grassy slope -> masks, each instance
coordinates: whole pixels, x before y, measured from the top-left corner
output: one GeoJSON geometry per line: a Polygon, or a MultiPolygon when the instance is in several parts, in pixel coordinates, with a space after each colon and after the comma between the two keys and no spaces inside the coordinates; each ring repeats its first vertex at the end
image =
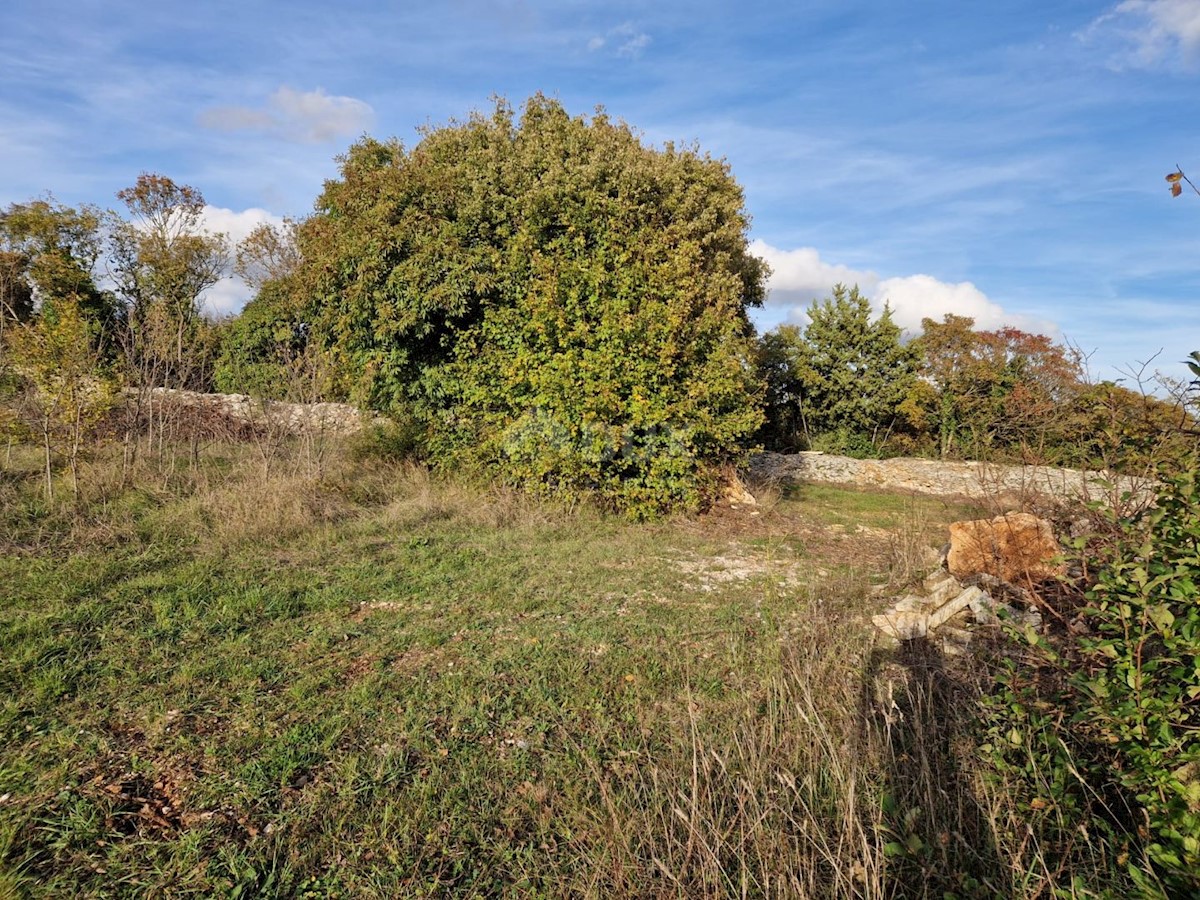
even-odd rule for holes
{"type": "Polygon", "coordinates": [[[887,861],[889,777],[862,733],[864,672],[872,663],[864,590],[965,511],[930,501],[813,487],[761,510],[646,526],[433,481],[416,469],[339,465],[321,481],[259,474],[228,457],[185,479],[144,477],[138,489],[117,490],[101,466],[84,516],[53,515],[33,501],[34,475],[9,474],[3,486],[3,527],[10,537],[0,576],[0,893],[35,896],[526,896],[883,895],[915,885],[961,888],[966,858],[981,872],[989,864],[962,834],[928,859],[887,861]],[[888,536],[915,523],[930,526],[916,542],[888,536]]]}

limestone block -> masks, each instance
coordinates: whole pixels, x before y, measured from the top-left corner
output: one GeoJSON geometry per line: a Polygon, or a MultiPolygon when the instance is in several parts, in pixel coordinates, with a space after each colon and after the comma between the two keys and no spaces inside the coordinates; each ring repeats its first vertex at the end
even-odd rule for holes
{"type": "Polygon", "coordinates": [[[1061,575],[1061,566],[1051,565],[1050,560],[1061,552],[1051,525],[1044,520],[1027,513],[1010,513],[993,519],[958,522],[950,526],[950,548],[947,559],[948,570],[960,579],[983,572],[1009,582],[1040,581],[1061,575]]]}
{"type": "Polygon", "coordinates": [[[1001,610],[1012,610],[1005,604],[998,604],[990,594],[980,591],[980,595],[969,604],[975,623],[982,625],[995,625],[999,620],[997,613],[1001,610]]]}
{"type": "Polygon", "coordinates": [[[968,587],[953,599],[941,606],[929,615],[927,626],[930,631],[935,630],[959,613],[969,608],[973,602],[977,602],[987,595],[977,587],[968,587]]]}
{"type": "Polygon", "coordinates": [[[943,568],[939,567],[932,572],[924,579],[922,586],[931,604],[935,606],[939,606],[961,593],[963,586],[956,578],[943,568]]]}
{"type": "Polygon", "coordinates": [[[898,600],[892,607],[893,611],[903,613],[914,612],[927,613],[934,604],[930,603],[927,597],[914,595],[905,595],[898,600]]]}
{"type": "Polygon", "coordinates": [[[924,637],[928,634],[928,618],[925,613],[914,610],[893,610],[873,617],[872,621],[881,632],[901,640],[911,640],[924,637]]]}

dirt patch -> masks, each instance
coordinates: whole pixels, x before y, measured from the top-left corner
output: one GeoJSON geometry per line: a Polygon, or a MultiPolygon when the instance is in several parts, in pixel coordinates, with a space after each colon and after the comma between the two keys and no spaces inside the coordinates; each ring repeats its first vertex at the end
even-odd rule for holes
{"type": "Polygon", "coordinates": [[[782,586],[798,586],[811,579],[812,567],[795,558],[782,558],[750,551],[732,542],[726,552],[717,555],[707,556],[691,556],[667,560],[674,568],[695,580],[701,591],[716,591],[733,584],[767,579],[782,586]]]}
{"type": "Polygon", "coordinates": [[[405,608],[405,604],[392,601],[362,601],[357,609],[352,612],[349,617],[351,621],[358,622],[362,622],[372,614],[376,612],[387,611],[393,611],[405,608]]]}
{"type": "Polygon", "coordinates": [[[368,654],[354,659],[342,674],[343,682],[347,684],[357,682],[375,670],[379,658],[368,654]]]}
{"type": "Polygon", "coordinates": [[[429,674],[434,667],[440,667],[444,662],[447,667],[454,667],[454,662],[448,648],[444,646],[437,647],[412,647],[390,661],[389,669],[394,672],[405,676],[414,677],[420,674],[429,674]]]}
{"type": "MultiPolygon", "coordinates": [[[[79,791],[92,799],[103,812],[108,833],[125,838],[148,834],[158,836],[177,832],[213,818],[219,813],[193,808],[189,796],[191,786],[203,773],[199,764],[188,758],[161,752],[140,731],[118,729],[111,732],[112,750],[86,770],[79,791]]],[[[177,711],[170,711],[164,727],[177,727],[183,717],[177,711]]]]}

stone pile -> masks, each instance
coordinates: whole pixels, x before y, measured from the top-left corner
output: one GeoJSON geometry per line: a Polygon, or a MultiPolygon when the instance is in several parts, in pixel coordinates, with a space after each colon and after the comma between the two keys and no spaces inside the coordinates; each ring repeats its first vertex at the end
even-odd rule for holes
{"type": "Polygon", "coordinates": [[[1042,618],[1033,595],[1019,584],[1031,585],[1059,575],[1062,571],[1056,560],[1061,551],[1049,523],[1030,514],[1012,513],[992,519],[954,523],[950,528],[951,540],[943,555],[942,564],[932,571],[914,592],[900,596],[886,612],[873,617],[873,622],[882,634],[897,641],[927,639],[941,645],[943,652],[951,655],[963,652],[970,644],[973,628],[1009,622],[1019,627],[1041,630],[1042,618]]]}

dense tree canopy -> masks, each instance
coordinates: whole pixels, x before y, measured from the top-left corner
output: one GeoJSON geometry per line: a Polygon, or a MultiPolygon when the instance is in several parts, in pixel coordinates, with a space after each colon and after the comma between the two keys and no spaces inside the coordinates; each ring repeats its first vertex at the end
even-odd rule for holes
{"type": "Polygon", "coordinates": [[[923,319],[923,331],[916,344],[924,362],[922,371],[935,395],[927,413],[937,433],[941,454],[976,454],[997,448],[1061,443],[1063,421],[1055,419],[1055,412],[1067,410],[1082,386],[1083,371],[1078,355],[1046,336],[1008,327],[992,331],[975,331],[972,318],[947,314],[941,322],[923,319]]]}
{"type": "Polygon", "coordinates": [[[329,183],[299,235],[307,281],[317,290],[320,334],[354,375],[357,397],[378,408],[401,410],[427,424],[431,458],[441,464],[495,467],[515,480],[553,490],[592,489],[622,508],[639,513],[699,504],[707,465],[732,455],[760,423],[753,332],[746,309],[763,301],[766,265],[748,252],[742,193],[725,164],[689,149],[646,147],[630,129],[599,112],[591,119],[570,116],[557,101],[535,96],[519,118],[501,101],[490,115],[427,131],[415,148],[364,138],[343,157],[341,179],[329,183]]]}
{"type": "Polygon", "coordinates": [[[70,300],[89,324],[92,343],[96,345],[110,341],[117,321],[117,306],[112,294],[99,288],[95,271],[103,251],[104,241],[101,212],[93,207],[70,208],[48,197],[11,205],[0,214],[0,324],[6,319],[24,320],[30,316],[36,305],[50,308],[57,302],[70,300]]]}
{"type": "Polygon", "coordinates": [[[874,318],[868,301],[855,287],[848,289],[841,284],[834,286],[832,298],[813,303],[808,312],[809,322],[802,332],[796,325],[784,325],[763,337],[761,359],[768,388],[768,414],[772,427],[766,439],[781,446],[820,446],[825,449],[850,450],[871,446],[895,427],[902,405],[915,385],[916,355],[912,347],[901,342],[902,331],[892,320],[889,308],[874,318]]]}

